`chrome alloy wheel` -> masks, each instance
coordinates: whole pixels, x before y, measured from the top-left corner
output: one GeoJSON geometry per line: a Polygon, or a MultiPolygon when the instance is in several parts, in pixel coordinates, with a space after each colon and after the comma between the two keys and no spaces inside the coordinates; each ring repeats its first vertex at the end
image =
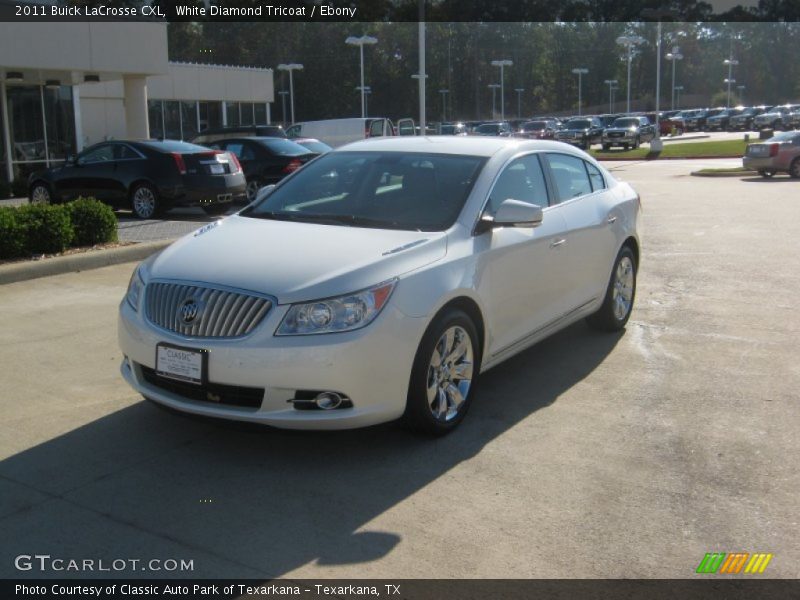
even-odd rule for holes
{"type": "Polygon", "coordinates": [[[254,200],[260,188],[259,182],[255,180],[247,181],[246,188],[246,196],[249,203],[254,200]]]}
{"type": "Polygon", "coordinates": [[[48,204],[50,201],[50,195],[49,191],[46,186],[39,184],[34,187],[31,194],[31,204],[48,204]]]}
{"type": "Polygon", "coordinates": [[[453,325],[446,330],[435,345],[428,368],[427,383],[427,396],[429,408],[435,419],[442,421],[450,421],[458,415],[468,395],[473,377],[474,353],[470,336],[465,329],[457,325],[453,325]]]}
{"type": "Polygon", "coordinates": [[[616,269],[613,285],[613,312],[616,319],[622,321],[631,309],[634,286],[634,269],[632,259],[627,256],[623,256],[619,262],[616,269]]]}
{"type": "Polygon", "coordinates": [[[150,188],[143,186],[136,189],[133,196],[133,212],[139,217],[145,219],[152,217],[155,212],[156,200],[154,193],[150,188]]]}

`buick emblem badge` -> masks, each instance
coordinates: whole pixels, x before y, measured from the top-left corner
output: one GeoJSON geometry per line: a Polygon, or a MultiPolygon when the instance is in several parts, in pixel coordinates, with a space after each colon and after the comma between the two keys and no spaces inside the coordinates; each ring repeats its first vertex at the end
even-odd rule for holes
{"type": "Polygon", "coordinates": [[[188,298],[178,307],[178,315],[181,321],[185,324],[191,324],[200,317],[201,307],[200,303],[192,298],[188,298]]]}

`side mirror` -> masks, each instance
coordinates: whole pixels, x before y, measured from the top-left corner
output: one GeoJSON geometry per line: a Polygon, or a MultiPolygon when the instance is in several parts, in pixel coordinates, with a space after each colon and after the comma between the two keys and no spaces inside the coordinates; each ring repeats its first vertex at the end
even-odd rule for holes
{"type": "Polygon", "coordinates": [[[508,226],[526,228],[535,228],[542,224],[543,216],[543,209],[539,206],[512,199],[506,199],[501,203],[493,217],[489,215],[484,215],[479,222],[476,233],[481,233],[495,227],[503,227],[508,226]]]}
{"type": "Polygon", "coordinates": [[[256,194],[255,198],[251,204],[258,202],[269,195],[275,187],[275,184],[270,184],[259,189],[256,194]]]}

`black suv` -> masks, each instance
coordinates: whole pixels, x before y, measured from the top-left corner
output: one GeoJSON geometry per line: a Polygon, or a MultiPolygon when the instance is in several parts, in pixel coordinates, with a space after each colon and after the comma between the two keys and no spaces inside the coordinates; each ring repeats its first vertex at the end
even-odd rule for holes
{"type": "Polygon", "coordinates": [[[556,132],[555,136],[555,140],[571,144],[583,149],[588,149],[593,143],[600,143],[603,131],[603,127],[601,121],[596,117],[574,117],[565,123],[562,129],[556,132]]]}

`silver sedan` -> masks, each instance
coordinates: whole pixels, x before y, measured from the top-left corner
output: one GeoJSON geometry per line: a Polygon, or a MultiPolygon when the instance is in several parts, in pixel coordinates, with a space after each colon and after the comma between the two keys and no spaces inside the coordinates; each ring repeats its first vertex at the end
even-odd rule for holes
{"type": "Polygon", "coordinates": [[[640,250],[637,223],[641,205],[637,193],[583,152],[564,143],[493,138],[415,137],[367,140],[349,145],[317,158],[272,188],[262,190],[257,200],[242,211],[187,236],[137,267],[120,307],[119,338],[124,357],[121,370],[126,380],[146,398],[182,411],[298,429],[342,429],[400,419],[419,430],[441,435],[461,423],[474,399],[480,374],[575,321],[586,318],[590,326],[609,331],[624,329],[633,307],[640,250]]]}

